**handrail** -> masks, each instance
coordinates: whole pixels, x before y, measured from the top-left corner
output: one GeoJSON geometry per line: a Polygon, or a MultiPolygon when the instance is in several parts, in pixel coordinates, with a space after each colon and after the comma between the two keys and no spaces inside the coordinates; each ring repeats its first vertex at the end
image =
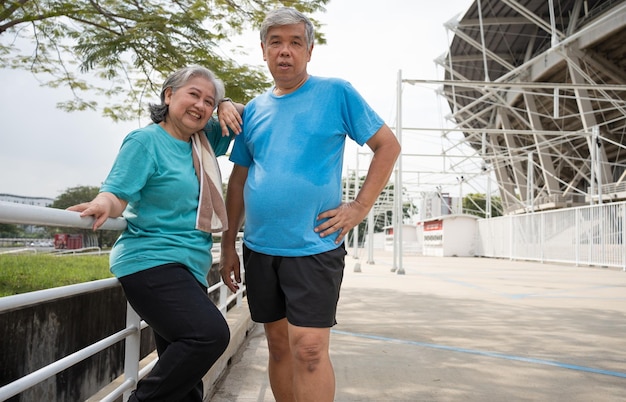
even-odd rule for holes
{"type": "Polygon", "coordinates": [[[49,301],[64,297],[72,296],[86,293],[97,290],[101,290],[115,287],[119,283],[115,277],[93,281],[53,288],[2,297],[0,297],[0,314],[4,311],[49,301]]]}
{"type": "MultiPolygon", "coordinates": [[[[6,400],[60,372],[123,340],[126,342],[125,351],[124,376],[125,380],[105,397],[101,401],[113,401],[123,395],[125,401],[138,381],[147,374],[156,360],[139,370],[140,331],[147,326],[127,302],[127,320],[125,328],[99,341],[60,359],[0,388],[0,400],[6,400]]],[[[78,212],[0,201],[0,223],[71,227],[87,229],[91,229],[94,219],[90,217],[81,218],[78,212]]],[[[0,297],[0,313],[10,310],[66,297],[119,286],[116,277],[94,281],[8,296],[0,297]]],[[[229,295],[229,290],[221,281],[208,288],[208,294],[219,292],[219,302],[217,307],[225,316],[229,306],[236,300],[235,306],[241,306],[245,289],[243,286],[237,293],[229,295]]],[[[121,218],[107,220],[99,230],[123,230],[126,226],[126,221],[121,218]]]]}
{"type": "Polygon", "coordinates": [[[117,343],[134,333],[139,331],[139,327],[128,327],[118,332],[80,350],[62,358],[55,362],[41,368],[23,377],[0,388],[0,399],[5,400],[19,393],[24,391],[34,385],[41,382],[54,375],[117,343]]]}
{"type": "Polygon", "coordinates": [[[27,252],[31,252],[35,254],[37,254],[37,249],[30,247],[27,247],[23,248],[6,251],[0,252],[0,254],[14,254],[27,252]]]}
{"type": "Polygon", "coordinates": [[[55,253],[55,256],[59,257],[66,256],[70,256],[78,254],[83,255],[99,255],[103,253],[101,247],[82,247],[84,248],[72,249],[66,249],[60,250],[55,253]]]}
{"type": "MultiPolygon", "coordinates": [[[[8,202],[4,201],[0,201],[0,222],[12,224],[71,227],[86,229],[91,229],[94,219],[93,217],[81,217],[78,212],[46,207],[27,205],[8,202]]],[[[110,218],[101,226],[100,230],[122,230],[126,228],[126,221],[122,218],[110,218]]]]}

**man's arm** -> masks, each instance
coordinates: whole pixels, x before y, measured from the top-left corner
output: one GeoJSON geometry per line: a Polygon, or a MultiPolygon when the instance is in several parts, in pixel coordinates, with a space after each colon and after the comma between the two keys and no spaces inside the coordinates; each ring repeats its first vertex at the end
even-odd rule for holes
{"type": "Polygon", "coordinates": [[[396,161],[401,151],[400,145],[390,128],[385,124],[366,142],[374,154],[366,178],[354,201],[343,204],[335,209],[326,211],[319,215],[317,219],[329,219],[314,229],[324,237],[336,232],[340,232],[335,243],[340,243],[343,238],[352,228],[360,223],[367,215],[382,191],[387,184],[393,170],[396,161]]]}
{"type": "Polygon", "coordinates": [[[231,173],[228,184],[226,199],[226,210],[228,218],[228,230],[222,233],[220,265],[220,272],[223,282],[232,292],[236,292],[239,288],[238,283],[241,283],[240,263],[236,248],[236,242],[238,231],[243,223],[244,215],[244,206],[243,191],[248,172],[248,168],[235,164],[231,173]]]}

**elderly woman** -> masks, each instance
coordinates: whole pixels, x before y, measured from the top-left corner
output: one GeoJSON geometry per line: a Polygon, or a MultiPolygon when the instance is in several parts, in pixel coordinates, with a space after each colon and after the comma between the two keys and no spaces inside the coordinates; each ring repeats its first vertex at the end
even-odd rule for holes
{"type": "Polygon", "coordinates": [[[199,66],[190,66],[174,72],[163,84],[160,105],[150,104],[151,119],[155,123],[131,132],[124,140],[114,164],[99,193],[91,202],[75,205],[69,209],[94,218],[93,230],[99,228],[108,218],[123,216],[128,225],[113,247],[110,257],[111,272],[119,279],[130,304],[153,329],[159,360],[149,375],[140,381],[129,401],[203,401],[202,378],[228,346],[230,333],[225,319],[207,295],[207,275],[212,263],[212,232],[220,232],[226,229],[227,222],[221,190],[221,179],[216,157],[225,153],[234,134],[240,131],[242,105],[233,103],[224,96],[224,84],[209,70],[199,66]],[[219,103],[221,125],[211,116],[219,103]],[[226,121],[233,132],[228,133],[226,121]]]}

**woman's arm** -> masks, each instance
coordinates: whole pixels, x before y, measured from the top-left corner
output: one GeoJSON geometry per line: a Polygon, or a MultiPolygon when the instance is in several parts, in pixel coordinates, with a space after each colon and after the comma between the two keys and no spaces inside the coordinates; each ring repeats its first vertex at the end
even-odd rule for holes
{"type": "Polygon", "coordinates": [[[121,216],[128,203],[109,192],[100,192],[92,201],[75,205],[67,208],[67,210],[79,212],[81,217],[92,216],[96,219],[93,224],[93,230],[98,229],[109,218],[116,218],[121,216]]]}
{"type": "Polygon", "coordinates": [[[218,118],[222,131],[222,136],[229,136],[228,127],[236,134],[240,134],[242,130],[241,126],[243,123],[242,117],[244,108],[243,104],[234,102],[229,98],[220,99],[218,106],[218,118]]]}

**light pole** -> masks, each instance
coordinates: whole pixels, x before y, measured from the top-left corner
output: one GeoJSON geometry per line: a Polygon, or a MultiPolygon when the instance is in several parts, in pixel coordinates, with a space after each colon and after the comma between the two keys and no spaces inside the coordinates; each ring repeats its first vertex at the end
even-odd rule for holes
{"type": "Polygon", "coordinates": [[[463,188],[464,176],[457,177],[457,179],[459,183],[459,204],[457,210],[458,215],[463,213],[463,188]]]}

